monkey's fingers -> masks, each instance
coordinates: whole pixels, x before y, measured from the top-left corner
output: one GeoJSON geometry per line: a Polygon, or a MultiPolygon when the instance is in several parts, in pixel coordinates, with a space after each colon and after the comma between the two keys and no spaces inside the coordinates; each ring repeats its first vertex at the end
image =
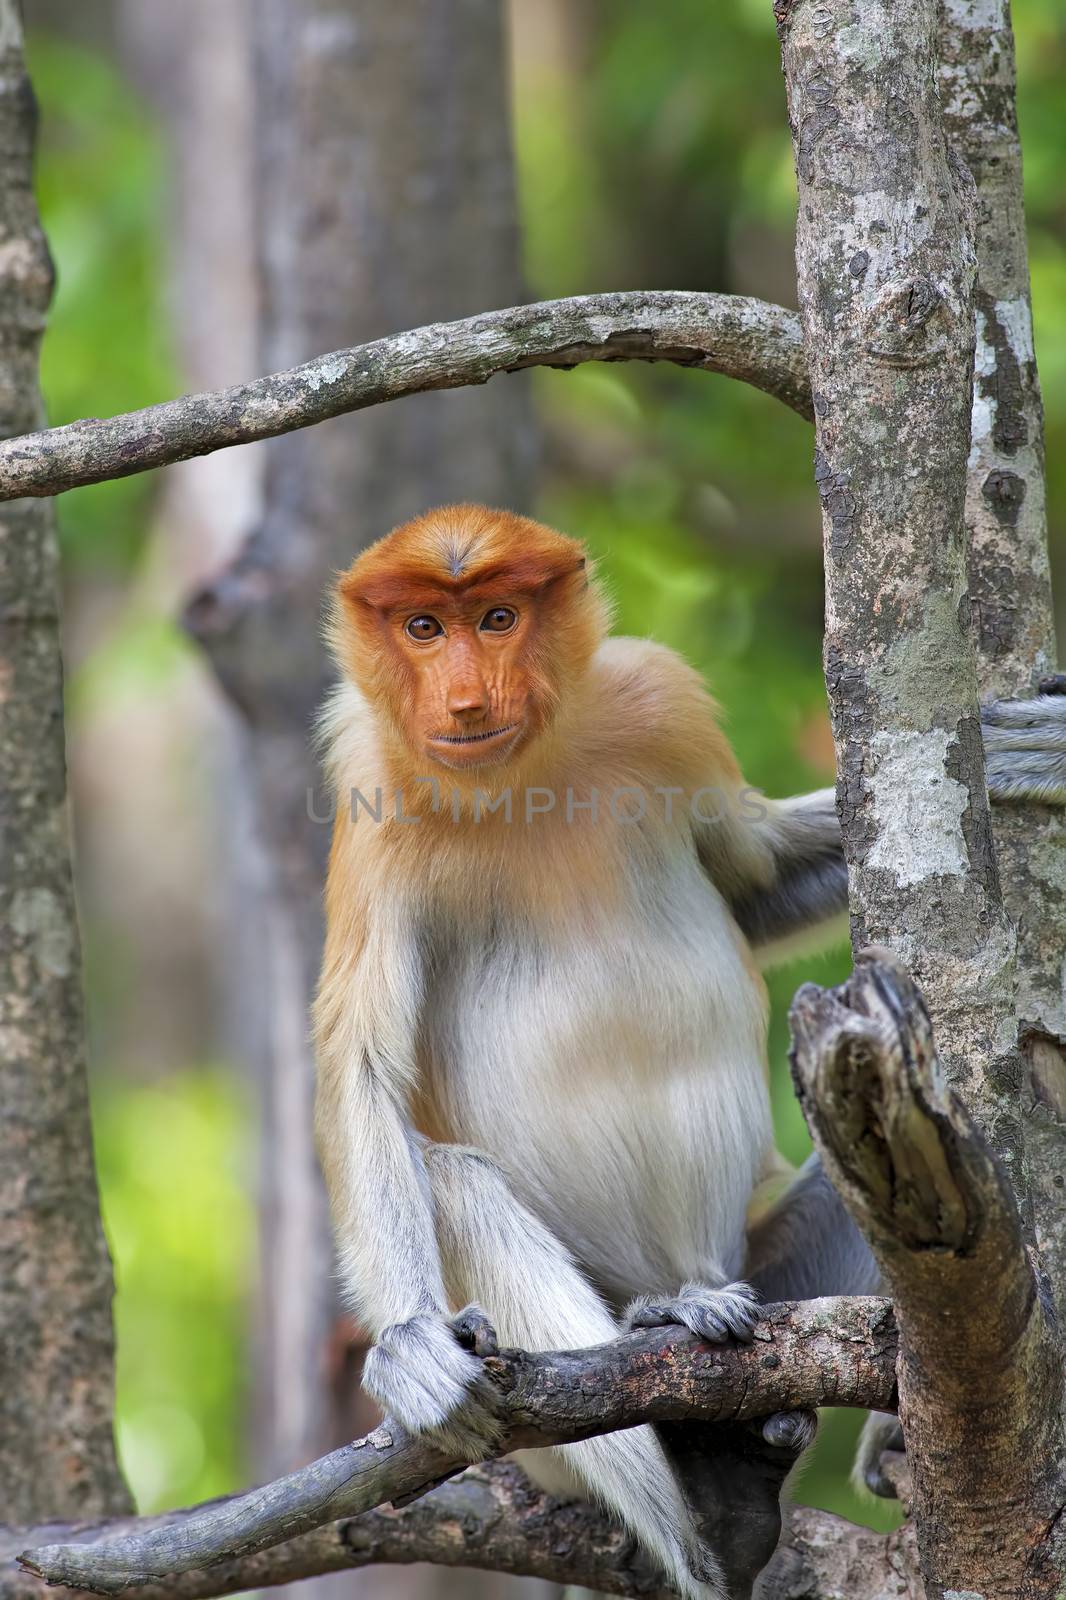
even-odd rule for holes
{"type": "Polygon", "coordinates": [[[448,1453],[460,1455],[471,1462],[481,1460],[491,1453],[502,1429],[494,1408],[498,1397],[483,1373],[479,1358],[460,1347],[449,1323],[440,1318],[422,1315],[385,1329],[367,1357],[363,1375],[363,1389],[411,1433],[427,1435],[448,1453]]]}
{"type": "Polygon", "coordinates": [[[498,1342],[495,1329],[486,1314],[476,1304],[470,1304],[457,1314],[451,1324],[452,1330],[461,1347],[472,1352],[480,1358],[498,1355],[498,1342]]]}

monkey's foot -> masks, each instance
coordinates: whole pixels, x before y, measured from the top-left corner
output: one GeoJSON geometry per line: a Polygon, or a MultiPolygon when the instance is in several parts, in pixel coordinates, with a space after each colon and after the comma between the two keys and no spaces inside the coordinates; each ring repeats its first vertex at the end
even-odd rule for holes
{"type": "Polygon", "coordinates": [[[748,1343],[758,1316],[757,1299],[753,1290],[745,1283],[737,1282],[715,1289],[693,1282],[683,1284],[677,1297],[667,1298],[645,1295],[634,1300],[622,1315],[622,1327],[626,1330],[675,1324],[683,1326],[708,1342],[723,1343],[732,1337],[748,1343]]]}
{"type": "Polygon", "coordinates": [[[491,1454],[502,1429],[494,1409],[496,1394],[483,1375],[479,1356],[495,1349],[495,1335],[486,1316],[475,1307],[467,1307],[452,1324],[440,1317],[425,1314],[385,1329],[365,1360],[362,1387],[384,1410],[410,1432],[426,1436],[443,1451],[476,1462],[491,1454]]]}
{"type": "Polygon", "coordinates": [[[883,1459],[886,1453],[904,1453],[905,1447],[901,1428],[897,1416],[889,1413],[870,1412],[861,1433],[851,1477],[856,1487],[882,1498],[897,1498],[897,1490],[885,1473],[883,1459]]]}
{"type": "Polygon", "coordinates": [[[817,1430],[817,1418],[814,1412],[803,1410],[793,1410],[776,1413],[764,1419],[759,1425],[762,1439],[771,1446],[792,1453],[794,1458],[798,1458],[814,1441],[817,1430]]]}

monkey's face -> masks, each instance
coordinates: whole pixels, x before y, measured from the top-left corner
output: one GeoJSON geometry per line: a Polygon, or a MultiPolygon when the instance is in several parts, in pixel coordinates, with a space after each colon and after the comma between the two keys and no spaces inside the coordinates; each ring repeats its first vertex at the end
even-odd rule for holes
{"type": "Polygon", "coordinates": [[[426,604],[402,608],[385,619],[391,650],[399,669],[397,686],[404,685],[396,710],[404,738],[413,751],[453,770],[500,765],[514,758],[546,724],[552,697],[536,658],[537,606],[533,596],[477,590],[442,603],[445,597],[426,595],[426,604]]]}
{"type": "Polygon", "coordinates": [[[590,578],[581,544],[525,517],[477,506],[441,507],[395,530],[360,556],[338,584],[331,639],[341,667],[362,689],[419,764],[430,762],[458,771],[510,763],[549,727],[560,706],[570,702],[606,629],[606,606],[590,578]]]}

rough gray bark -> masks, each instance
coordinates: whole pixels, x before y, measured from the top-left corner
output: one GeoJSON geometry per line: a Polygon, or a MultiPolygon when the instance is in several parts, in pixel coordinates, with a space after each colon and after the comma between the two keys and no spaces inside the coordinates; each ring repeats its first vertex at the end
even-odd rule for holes
{"type": "Polygon", "coordinates": [[[1016,117],[1014,48],[1008,0],[945,0],[939,32],[939,80],[946,138],[971,173],[976,185],[976,350],[971,443],[965,510],[968,538],[969,596],[984,693],[1001,698],[1031,692],[1041,675],[1054,671],[1056,662],[1045,509],[1042,406],[1034,350],[1022,184],[1022,158],[1016,117]]]}
{"type": "MultiPolygon", "coordinates": [[[[828,1404],[886,1409],[894,1405],[897,1345],[891,1307],[880,1299],[848,1298],[768,1308],[749,1346],[708,1346],[678,1328],[631,1335],[591,1351],[536,1354],[505,1352],[484,1362],[486,1374],[499,1393],[498,1412],[504,1430],[496,1453],[577,1440],[644,1421],[749,1420],[783,1409],[828,1404]]],[[[50,1581],[110,1593],[265,1549],[336,1519],[372,1509],[387,1500],[404,1503],[463,1469],[464,1459],[447,1456],[388,1422],[369,1436],[260,1489],[183,1514],[177,1522],[145,1526],[121,1538],[93,1545],[49,1545],[26,1554],[27,1566],[50,1581]]]]}
{"type": "MultiPolygon", "coordinates": [[[[535,366],[570,367],[592,360],[669,361],[743,379],[810,417],[811,403],[799,318],[784,308],[741,296],[688,293],[642,292],[584,296],[474,315],[455,323],[417,328],[354,348],[337,349],[253,382],[207,394],[195,394],[109,419],[89,419],[0,444],[0,500],[29,495],[54,495],[78,486],[129,475],[259,439],[271,438],[348,413],[427,391],[481,385],[496,375],[535,366]]],[[[483,402],[488,407],[512,404],[497,392],[483,402]]],[[[411,317],[410,302],[395,311],[396,321],[411,317]]],[[[376,329],[385,319],[366,316],[367,325],[376,329]]]]}
{"type": "MultiPolygon", "coordinates": [[[[1041,399],[1033,345],[1019,137],[1016,118],[1014,49],[1008,0],[948,0],[940,29],[940,78],[946,133],[975,178],[977,197],[976,353],[972,427],[965,509],[968,543],[968,578],[982,696],[1026,695],[1056,663],[1047,542],[1041,399]]],[[[1066,1318],[1066,1186],[1060,1180],[1066,1166],[1066,1007],[1061,976],[1063,903],[1066,885],[1061,814],[1029,807],[993,811],[993,835],[1006,910],[1017,926],[1017,1072],[991,1085],[994,1097],[982,1114],[995,1120],[998,1146],[1018,1168],[1018,1188],[1061,1315],[1066,1318]]]]}
{"type": "MultiPolygon", "coordinates": [[[[48,1515],[121,1513],[129,1502],[116,1462],[111,1431],[113,1373],[111,1265],[100,1222],[87,1099],[79,942],[73,896],[67,816],[57,560],[53,517],[46,507],[22,500],[8,505],[0,519],[0,1182],[0,1508],[7,1519],[35,1520],[48,1515]]],[[[38,352],[54,276],[32,193],[35,108],[22,60],[22,23],[16,0],[0,0],[0,432],[7,436],[33,427],[39,418],[38,352]]]]}
{"type": "Polygon", "coordinates": [[[826,582],[825,666],[839,759],[838,790],[847,856],[854,942],[889,944],[918,976],[935,1020],[940,1050],[955,1077],[978,1080],[994,1053],[995,1029],[1008,1012],[1012,942],[1003,918],[982,767],[973,640],[970,634],[962,511],[970,426],[974,270],[970,187],[945,147],[933,72],[935,4],[927,0],[888,5],[877,0],[855,22],[830,8],[796,5],[782,24],[782,47],[798,178],[797,271],[816,413],[816,478],[823,505],[826,582]]]}
{"type": "Polygon", "coordinates": [[[1021,1221],[1009,1180],[959,1100],[947,1090],[922,999],[901,966],[865,957],[848,983],[830,994],[807,984],[797,994],[791,1013],[796,1089],[827,1170],[874,1251],[893,1300],[899,1327],[899,1412],[904,1425],[921,1563],[931,1597],[959,1589],[1006,1599],[1057,1593],[1058,1584],[1048,1532],[1063,1507],[1061,1470],[1063,1363],[1058,1333],[1026,1252],[1021,1221]]]}
{"type": "MultiPolygon", "coordinates": [[[[988,687],[1027,689],[1047,662],[1046,558],[1037,525],[1008,533],[997,453],[1014,455],[1030,477],[1039,473],[1039,392],[1023,340],[1026,286],[1016,159],[1011,166],[1009,40],[997,5],[948,4],[944,78],[953,133],[977,161],[980,192],[947,146],[936,88],[937,5],[930,0],[854,7],[777,3],[799,187],[797,264],[817,430],[816,474],[823,503],[827,597],[826,670],[838,755],[838,797],[848,861],[854,942],[886,944],[922,981],[946,1074],[1004,1165],[960,1198],[959,1132],[942,1106],[918,1105],[913,1080],[932,1048],[908,1011],[880,1016],[881,1048],[897,1058],[870,1105],[809,1088],[811,1123],[832,1172],[850,1172],[828,1131],[834,1113],[870,1163],[887,1118],[901,1119],[909,1142],[874,1196],[843,1185],[898,1298],[901,1323],[901,1411],[913,1481],[913,1511],[928,1594],[1054,1595],[1057,1589],[1055,1542],[1066,1497],[1062,1460],[1062,1349],[1038,1302],[1047,1290],[1031,1276],[1024,1245],[1036,1237],[1051,1272],[1060,1264],[1063,1073],[1058,1041],[1039,1038],[1025,1056],[1027,979],[1018,987],[1018,942],[999,884],[1037,844],[1037,873],[1063,881],[1051,823],[1036,813],[1002,827],[1003,858],[996,858],[977,736],[977,647],[988,687]],[[919,1216],[910,1258],[891,1248],[877,1215],[902,1229],[901,1205],[919,1216]],[[977,1354],[981,1401],[962,1395],[958,1380],[977,1354]],[[977,387],[972,391],[977,213],[977,387]],[[1006,217],[993,212],[1001,177],[1011,195],[1006,217]],[[989,1316],[987,1287],[995,1275],[996,1313],[989,1316]],[[967,563],[964,503],[974,544],[967,563]],[[1035,1104],[1033,1138],[1020,1126],[1035,1104]]],[[[1047,895],[1031,894],[1027,868],[1012,878],[1011,905],[1027,925],[1021,963],[1034,959],[1034,979],[1050,997],[1062,947],[1047,895]]],[[[851,1047],[873,1072],[878,1054],[869,1041],[851,1047]]]]}
{"type": "MultiPolygon", "coordinates": [[[[376,1565],[427,1561],[443,1567],[463,1566],[581,1586],[599,1592],[661,1600],[669,1598],[630,1538],[617,1526],[581,1504],[556,1502],[533,1487],[514,1465],[495,1463],[473,1468],[403,1509],[380,1508],[352,1520],[339,1520],[270,1550],[125,1591],[129,1600],[198,1600],[376,1565]]],[[[906,1528],[886,1539],[824,1512],[796,1506],[789,1514],[786,1533],[773,1562],[758,1582],[758,1600],[920,1600],[912,1532],[906,1528]]],[[[20,1531],[0,1532],[0,1590],[7,1600],[44,1600],[49,1591],[42,1580],[15,1565],[15,1554],[26,1542],[20,1531]]],[[[101,1537],[102,1528],[81,1525],[47,1530],[52,1535],[89,1540],[101,1537]]],[[[112,1535],[130,1524],[114,1523],[112,1535]]]]}

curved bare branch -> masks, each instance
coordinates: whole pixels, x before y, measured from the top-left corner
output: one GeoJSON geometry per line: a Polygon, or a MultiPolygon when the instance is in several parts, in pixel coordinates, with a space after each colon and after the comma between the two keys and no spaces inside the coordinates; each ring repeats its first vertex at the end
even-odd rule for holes
{"type": "MultiPolygon", "coordinates": [[[[587,1504],[555,1501],[533,1486],[513,1464],[499,1462],[476,1466],[403,1509],[382,1508],[305,1533],[267,1551],[221,1562],[124,1591],[126,1600],[204,1600],[370,1565],[427,1561],[437,1565],[475,1567],[648,1600],[668,1600],[660,1580],[626,1532],[587,1504]]],[[[758,1600],[789,1600],[798,1595],[847,1595],[850,1600],[918,1600],[922,1594],[912,1530],[906,1527],[885,1538],[828,1513],[804,1507],[792,1507],[778,1552],[759,1580],[758,1600]]],[[[5,1600],[47,1600],[45,1580],[13,1565],[19,1532],[0,1530],[0,1595],[5,1600]]],[[[56,1538],[95,1540],[129,1530],[136,1522],[42,1528],[56,1538]]]]}
{"type": "Polygon", "coordinates": [[[638,292],[584,296],[500,310],[449,323],[434,324],[317,357],[295,368],[224,390],[184,397],[108,419],[89,419],[0,442],[0,500],[55,495],[75,487],[121,477],[302,428],[333,417],[420,392],[483,384],[496,374],[536,366],[571,368],[588,361],[666,361],[730,375],[772,394],[809,419],[813,413],[799,318],[784,308],[748,297],[682,292],[638,292]]]}
{"type": "MultiPolygon", "coordinates": [[[[784,1409],[837,1405],[890,1409],[894,1403],[896,1342],[891,1306],[880,1298],[820,1300],[766,1308],[749,1346],[708,1346],[676,1328],[631,1335],[590,1351],[535,1354],[507,1352],[484,1363],[497,1391],[504,1432],[498,1452],[569,1442],[647,1421],[753,1419],[784,1409]]],[[[49,1581],[106,1594],[255,1553],[342,1518],[363,1513],[387,1501],[406,1503],[460,1472],[468,1464],[406,1434],[389,1420],[372,1434],[259,1489],[182,1513],[177,1518],[134,1525],[133,1531],[97,1544],[54,1544],[24,1552],[24,1567],[49,1581]]]]}

